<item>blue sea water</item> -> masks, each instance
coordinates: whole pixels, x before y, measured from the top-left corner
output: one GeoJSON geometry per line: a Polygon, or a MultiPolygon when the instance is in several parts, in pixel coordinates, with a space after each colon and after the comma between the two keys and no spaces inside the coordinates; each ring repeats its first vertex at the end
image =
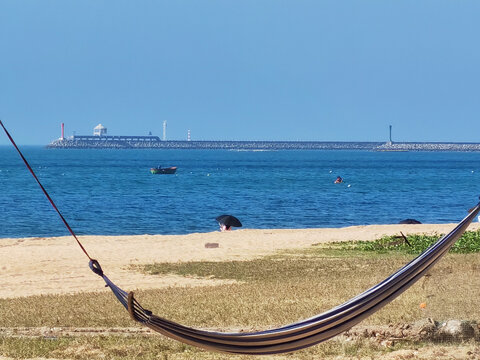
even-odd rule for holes
{"type": "MultiPolygon", "coordinates": [[[[299,228],[340,227],[352,225],[397,223],[404,218],[414,218],[425,223],[446,223],[457,222],[466,215],[466,211],[477,203],[480,192],[480,153],[442,152],[397,152],[293,150],[274,151],[178,150],[150,150],[46,149],[42,147],[25,146],[21,149],[61,211],[76,233],[116,235],[135,234],[179,234],[214,231],[218,229],[215,217],[222,214],[233,214],[241,220],[245,228],[299,228]],[[159,165],[179,167],[176,175],[151,175],[148,168],[159,165]],[[346,181],[341,184],[332,184],[339,174],[346,181]]],[[[67,235],[68,232],[13,148],[5,146],[0,148],[0,206],[1,212],[0,237],[38,237],[67,235]]]]}

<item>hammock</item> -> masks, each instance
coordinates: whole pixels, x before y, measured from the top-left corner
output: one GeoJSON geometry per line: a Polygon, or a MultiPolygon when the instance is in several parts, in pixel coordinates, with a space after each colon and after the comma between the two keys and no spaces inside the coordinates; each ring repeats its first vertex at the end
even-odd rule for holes
{"type": "Polygon", "coordinates": [[[450,232],[441,238],[416,258],[378,284],[344,303],[328,311],[308,319],[275,329],[249,333],[226,333],[205,331],[184,326],[157,316],[145,309],[135,300],[132,292],[128,293],[118,287],[102,273],[100,266],[94,261],[90,263],[92,270],[102,277],[118,299],[128,311],[133,319],[154,330],[166,336],[182,342],[208,350],[213,351],[241,354],[264,355],[291,352],[317,344],[333,337],[349,329],[396,298],[411,286],[430,270],[433,266],[451,247],[460,237],[479,212],[480,203],[450,232]]]}
{"type": "Polygon", "coordinates": [[[240,354],[264,355],[291,352],[315,345],[344,332],[392,301],[410,287],[431,269],[440,258],[448,252],[451,247],[460,237],[480,211],[480,203],[448,234],[444,236],[417,257],[378,284],[344,303],[328,311],[308,319],[275,329],[246,333],[226,333],[208,331],[187,327],[152,314],[152,312],[143,308],[134,297],[133,292],[128,293],[117,286],[104,274],[98,261],[90,257],[40,182],[1,121],[0,124],[44,193],[78,244],[89,259],[89,265],[93,272],[102,277],[119,301],[128,311],[132,319],[170,338],[211,351],[240,354]]]}

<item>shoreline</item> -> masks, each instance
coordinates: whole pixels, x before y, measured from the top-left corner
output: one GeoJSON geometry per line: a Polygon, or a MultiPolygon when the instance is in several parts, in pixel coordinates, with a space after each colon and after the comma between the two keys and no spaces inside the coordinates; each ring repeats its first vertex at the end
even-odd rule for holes
{"type": "MultiPolygon", "coordinates": [[[[248,260],[276,253],[277,251],[304,248],[320,243],[357,240],[374,240],[386,235],[399,235],[401,230],[404,234],[422,233],[427,234],[442,234],[452,230],[457,224],[424,224],[412,225],[394,224],[392,225],[361,225],[338,228],[294,229],[243,229],[226,232],[193,233],[186,235],[134,235],[110,236],[96,235],[78,236],[80,240],[91,257],[98,260],[107,276],[119,286],[126,290],[162,288],[172,286],[197,286],[214,285],[223,281],[211,279],[197,279],[171,275],[165,276],[154,276],[142,274],[129,269],[130,265],[160,262],[215,261],[248,260]],[[218,243],[218,247],[212,248],[205,247],[205,243],[218,243]]],[[[60,237],[6,238],[0,239],[0,256],[3,260],[0,266],[0,298],[11,298],[47,294],[70,294],[78,292],[89,292],[106,291],[103,280],[92,273],[88,266],[88,259],[70,235],[60,237]]],[[[480,223],[476,222],[470,225],[468,230],[480,230],[480,223]]]]}

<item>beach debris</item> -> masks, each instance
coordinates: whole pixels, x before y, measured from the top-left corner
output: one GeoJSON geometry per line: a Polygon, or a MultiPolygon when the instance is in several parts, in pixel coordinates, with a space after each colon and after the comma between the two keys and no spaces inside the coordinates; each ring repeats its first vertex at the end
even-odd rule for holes
{"type": "Polygon", "coordinates": [[[219,248],[219,243],[205,243],[205,248],[219,248]]]}
{"type": "Polygon", "coordinates": [[[412,247],[411,243],[410,243],[405,235],[401,232],[399,233],[402,235],[397,235],[393,238],[400,239],[386,244],[384,245],[387,247],[397,246],[403,243],[403,242],[407,244],[408,246],[412,247]]]}
{"type": "Polygon", "coordinates": [[[444,322],[439,326],[437,331],[435,335],[436,340],[443,341],[452,341],[450,340],[462,341],[470,339],[475,336],[475,331],[470,322],[468,321],[453,320],[449,320],[444,322]]]}
{"type": "Polygon", "coordinates": [[[476,321],[458,320],[453,319],[442,322],[436,321],[430,318],[425,319],[421,319],[413,323],[393,324],[386,326],[366,326],[358,325],[352,328],[343,334],[345,339],[365,338],[370,339],[382,345],[389,346],[389,341],[395,342],[400,340],[425,341],[425,340],[441,342],[460,342],[478,337],[480,333],[476,321]]]}
{"type": "Polygon", "coordinates": [[[422,309],[425,309],[427,305],[425,302],[421,302],[423,303],[420,303],[419,307],[422,309]]]}
{"type": "Polygon", "coordinates": [[[412,247],[411,243],[410,243],[405,235],[400,231],[401,236],[405,242],[408,246],[412,247]]]}
{"type": "Polygon", "coordinates": [[[404,327],[403,331],[404,330],[410,329],[413,336],[422,339],[431,339],[434,335],[437,330],[438,321],[437,322],[430,318],[426,319],[422,319],[417,321],[410,326],[404,327]]]}

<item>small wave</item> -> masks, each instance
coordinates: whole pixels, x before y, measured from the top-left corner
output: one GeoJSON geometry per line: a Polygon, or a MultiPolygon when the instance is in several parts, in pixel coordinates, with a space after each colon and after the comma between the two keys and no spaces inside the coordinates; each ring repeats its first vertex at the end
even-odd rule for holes
{"type": "Polygon", "coordinates": [[[227,151],[240,152],[272,152],[277,151],[279,150],[267,149],[230,149],[227,151]]]}

